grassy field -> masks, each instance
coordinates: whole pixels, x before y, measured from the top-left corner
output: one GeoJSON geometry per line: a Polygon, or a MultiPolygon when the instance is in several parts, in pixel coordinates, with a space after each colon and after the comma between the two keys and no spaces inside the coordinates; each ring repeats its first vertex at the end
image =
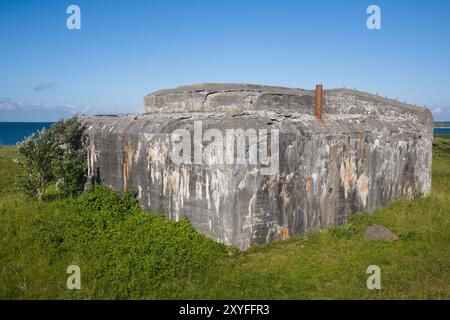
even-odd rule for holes
{"type": "Polygon", "coordinates": [[[245,252],[239,252],[209,240],[194,231],[188,221],[170,222],[162,218],[144,213],[130,196],[121,197],[106,189],[98,188],[78,199],[60,199],[51,190],[42,204],[13,191],[15,177],[20,171],[12,160],[16,151],[10,147],[0,147],[0,299],[107,299],[111,298],[156,299],[346,299],[450,299],[450,136],[435,137],[433,165],[433,194],[429,197],[407,201],[400,200],[371,214],[358,214],[346,225],[302,237],[255,247],[245,252]],[[362,239],[362,231],[372,223],[383,225],[399,235],[400,240],[393,242],[367,242],[362,239]],[[73,291],[66,289],[66,267],[72,264],[80,265],[82,289],[73,291]],[[381,269],[381,290],[368,290],[366,286],[368,265],[378,265],[381,269]]]}

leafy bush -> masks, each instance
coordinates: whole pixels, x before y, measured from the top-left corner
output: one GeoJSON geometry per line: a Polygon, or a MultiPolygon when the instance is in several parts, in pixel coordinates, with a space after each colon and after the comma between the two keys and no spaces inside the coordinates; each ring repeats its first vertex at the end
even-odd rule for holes
{"type": "Polygon", "coordinates": [[[75,196],[80,194],[84,187],[86,169],[85,152],[82,147],[82,129],[76,116],[66,121],[61,120],[53,125],[50,130],[44,129],[28,137],[23,141],[17,144],[20,157],[17,162],[24,167],[26,172],[25,176],[20,177],[18,185],[20,190],[24,191],[29,195],[36,196],[38,200],[41,200],[50,182],[58,180],[58,188],[62,196],[75,196]]]}
{"type": "Polygon", "coordinates": [[[53,178],[52,168],[54,160],[54,143],[51,132],[44,128],[43,130],[26,138],[25,140],[18,144],[18,150],[21,156],[21,157],[18,161],[26,170],[25,176],[21,177],[18,186],[29,195],[36,196],[38,200],[41,200],[48,185],[53,178]]]}
{"type": "Polygon", "coordinates": [[[86,192],[83,196],[72,201],[77,214],[65,216],[51,232],[43,236],[48,242],[43,245],[47,248],[54,248],[54,251],[81,262],[84,282],[88,286],[100,281],[104,287],[114,288],[114,298],[140,298],[145,294],[157,290],[167,281],[172,282],[176,279],[185,277],[211,266],[219,256],[226,254],[226,247],[206,238],[195,231],[188,220],[184,219],[178,222],[167,221],[163,216],[157,216],[144,212],[132,195],[128,193],[122,196],[102,186],[96,186],[93,190],[86,192]]]}
{"type": "Polygon", "coordinates": [[[63,196],[78,196],[83,190],[86,177],[86,153],[82,146],[82,128],[76,117],[74,117],[66,121],[59,121],[52,126],[51,131],[55,145],[54,151],[56,156],[53,165],[53,174],[61,182],[58,189],[63,196]]]}

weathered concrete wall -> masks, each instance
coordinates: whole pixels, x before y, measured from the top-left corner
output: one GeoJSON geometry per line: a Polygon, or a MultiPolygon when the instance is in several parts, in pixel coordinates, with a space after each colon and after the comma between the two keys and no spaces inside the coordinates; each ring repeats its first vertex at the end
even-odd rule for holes
{"type": "MultiPolygon", "coordinates": [[[[395,199],[429,194],[431,186],[431,160],[432,120],[431,113],[427,110],[351,90],[329,90],[325,92],[324,121],[320,121],[312,115],[314,111],[314,97],[311,91],[271,87],[228,85],[201,85],[161,91],[145,98],[146,111],[153,114],[134,116],[104,116],[84,118],[89,174],[115,190],[135,189],[142,207],[154,213],[163,213],[167,218],[175,220],[187,216],[198,231],[222,242],[244,249],[255,243],[265,243],[273,239],[282,239],[309,231],[345,223],[352,214],[359,211],[372,211],[378,207],[395,199]],[[226,129],[279,129],[279,153],[274,155],[279,161],[279,170],[273,175],[262,175],[263,164],[214,164],[205,156],[204,163],[175,165],[171,160],[170,153],[173,147],[172,133],[178,129],[185,129],[193,134],[195,121],[202,121],[203,132],[210,128],[218,129],[225,136],[226,129]],[[162,113],[165,107],[170,112],[162,113]]],[[[204,148],[209,142],[203,141],[204,148]]]]}

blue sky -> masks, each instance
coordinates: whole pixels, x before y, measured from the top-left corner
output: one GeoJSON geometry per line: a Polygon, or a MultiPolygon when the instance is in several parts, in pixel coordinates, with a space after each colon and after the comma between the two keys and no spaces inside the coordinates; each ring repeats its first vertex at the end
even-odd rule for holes
{"type": "Polygon", "coordinates": [[[267,84],[312,89],[316,83],[323,83],[325,87],[349,87],[427,106],[434,111],[435,120],[450,120],[450,1],[397,1],[324,0],[320,1],[246,0],[166,0],[162,1],[116,0],[0,0],[0,121],[47,121],[76,112],[93,113],[139,112],[143,110],[143,96],[156,90],[181,85],[205,82],[229,82],[267,84]],[[66,29],[67,8],[71,3],[81,7],[82,30],[66,29]],[[381,7],[382,30],[366,29],[367,8],[371,3],[381,7]]]}

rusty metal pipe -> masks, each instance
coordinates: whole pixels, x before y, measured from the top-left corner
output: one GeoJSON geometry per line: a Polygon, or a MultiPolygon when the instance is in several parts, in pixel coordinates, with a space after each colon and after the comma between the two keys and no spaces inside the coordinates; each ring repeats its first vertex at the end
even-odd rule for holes
{"type": "Polygon", "coordinates": [[[316,85],[315,98],[315,116],[320,120],[322,120],[322,112],[323,94],[323,87],[321,84],[317,84],[319,85],[316,85]]]}

